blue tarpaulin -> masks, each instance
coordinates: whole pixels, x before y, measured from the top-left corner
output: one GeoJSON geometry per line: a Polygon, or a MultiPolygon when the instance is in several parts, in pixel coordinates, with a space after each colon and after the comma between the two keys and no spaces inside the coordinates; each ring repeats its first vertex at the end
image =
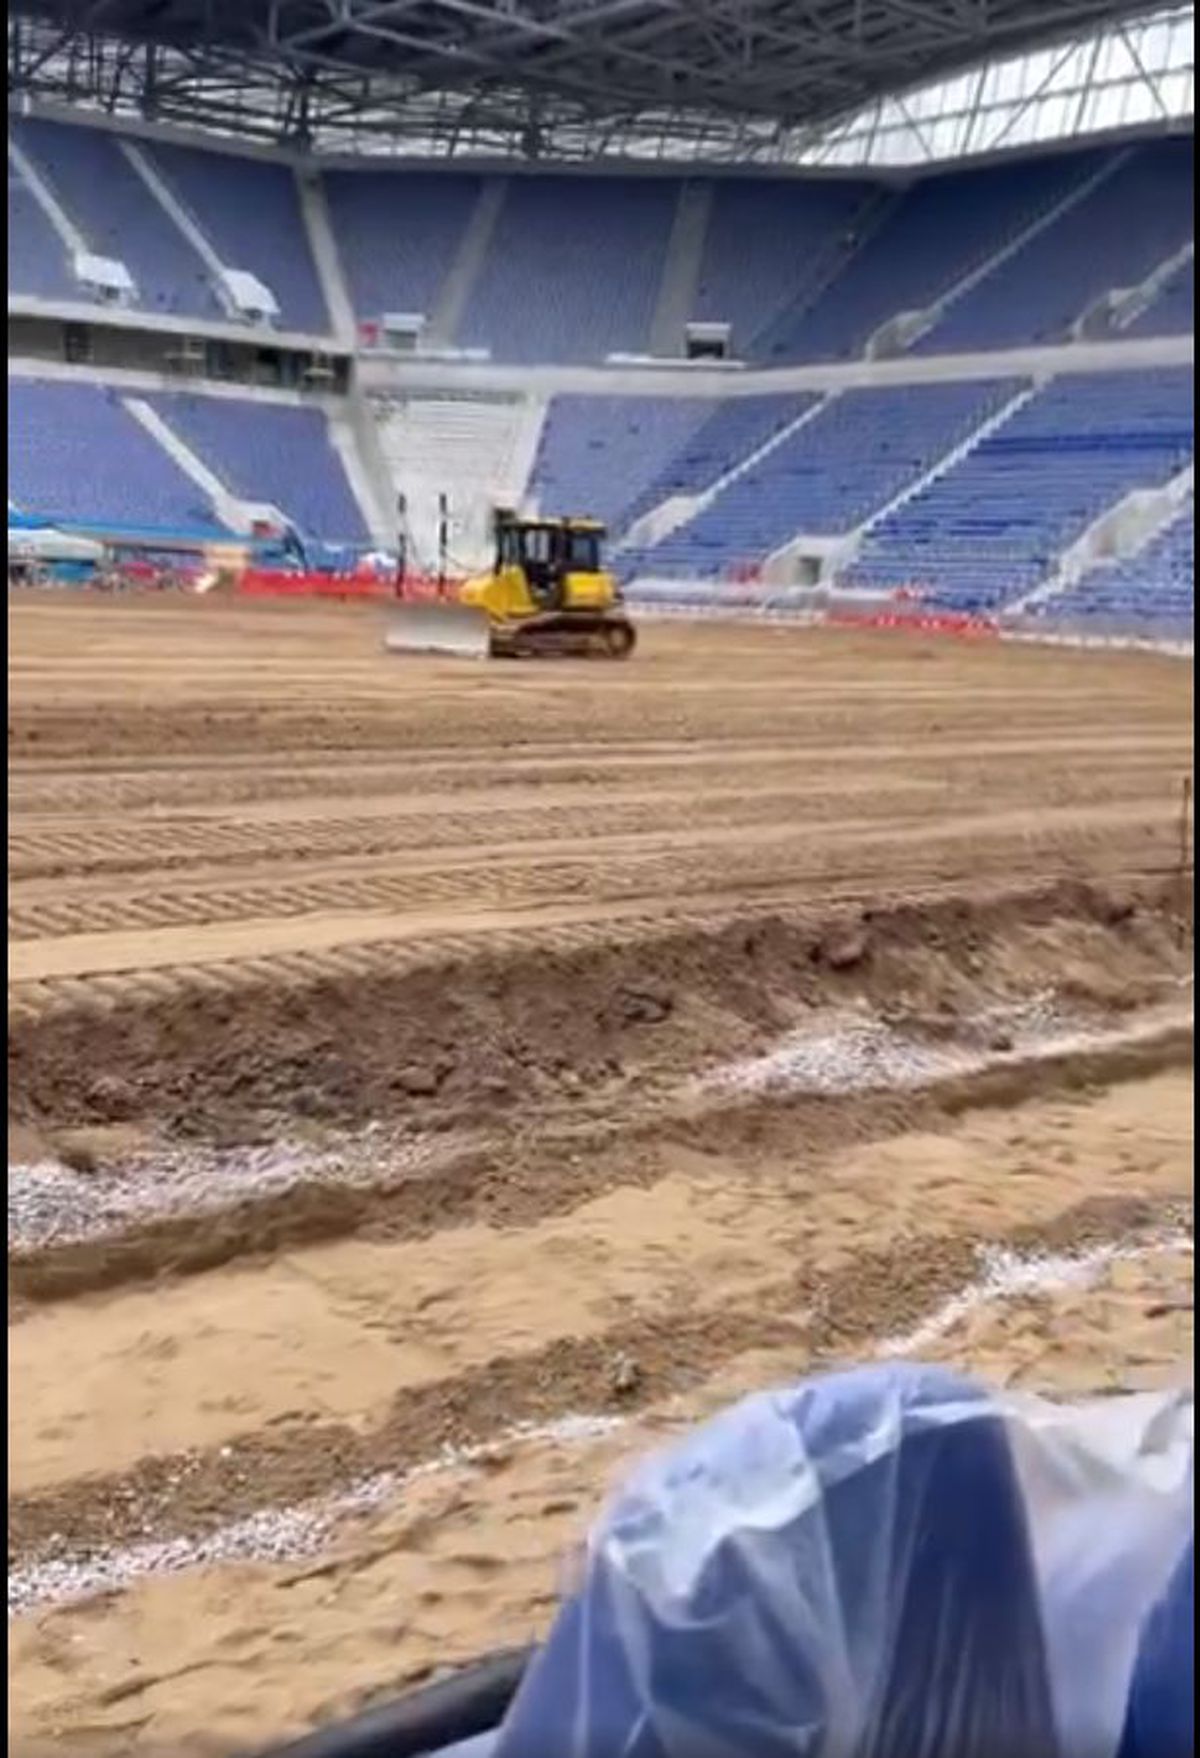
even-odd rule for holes
{"type": "Polygon", "coordinates": [[[1191,1751],[1192,1400],[1186,1394],[1108,1399],[1074,1409],[1000,1395],[946,1370],[896,1365],[830,1375],[744,1401],[638,1468],[595,1526],[579,1579],[524,1680],[494,1746],[495,1758],[1013,1758],[1186,1758],[1191,1751]]]}

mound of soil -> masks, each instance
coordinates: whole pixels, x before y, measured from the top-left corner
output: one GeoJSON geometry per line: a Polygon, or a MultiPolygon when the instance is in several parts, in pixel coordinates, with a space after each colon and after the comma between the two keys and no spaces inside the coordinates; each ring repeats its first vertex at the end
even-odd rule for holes
{"type": "Polygon", "coordinates": [[[232,995],[198,983],[174,993],[169,985],[100,1006],[68,1004],[10,1022],[9,1121],[36,1129],[122,1124],[226,1140],[270,1138],[296,1117],[341,1126],[388,1118],[426,1130],[482,1123],[538,1105],[564,1090],[576,1094],[665,1081],[769,1044],[809,1010],[864,1000],[888,1016],[949,1020],[975,1012],[986,999],[1018,998],[1051,986],[1068,1000],[1119,1008],[1149,998],[1190,961],[1189,903],[1164,883],[1135,889],[1062,882],[1020,894],[943,896],[866,910],[742,912],[709,920],[633,924],[623,940],[618,925],[508,938],[504,946],[446,957],[432,942],[418,954],[381,946],[338,981],[317,970],[307,982],[283,964],[274,983],[269,959],[232,995]]]}

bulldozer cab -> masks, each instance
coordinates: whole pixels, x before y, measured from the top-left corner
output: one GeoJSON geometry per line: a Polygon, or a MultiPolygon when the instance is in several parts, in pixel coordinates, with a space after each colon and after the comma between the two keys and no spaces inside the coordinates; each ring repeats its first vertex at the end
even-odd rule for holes
{"type": "Polygon", "coordinates": [[[519,517],[503,511],[496,516],[496,574],[515,568],[524,575],[530,595],[539,608],[545,610],[562,607],[566,596],[565,582],[568,574],[598,574],[602,567],[603,526],[593,521],[519,517]]]}
{"type": "Polygon", "coordinates": [[[621,586],[605,567],[603,553],[605,526],[589,518],[523,517],[509,510],[497,510],[494,523],[496,553],[492,570],[461,582],[454,603],[409,604],[396,608],[384,643],[392,651],[449,654],[464,657],[521,657],[550,654],[628,658],[636,644],[636,632],[624,608],[621,586]]]}

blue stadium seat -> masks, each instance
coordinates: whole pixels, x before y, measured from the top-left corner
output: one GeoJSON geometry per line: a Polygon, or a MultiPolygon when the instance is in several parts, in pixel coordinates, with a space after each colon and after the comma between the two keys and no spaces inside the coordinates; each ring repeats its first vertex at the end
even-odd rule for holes
{"type": "MultiPolygon", "coordinates": [[[[118,137],[106,131],[36,119],[17,119],[14,124],[17,138],[43,172],[83,239],[94,252],[123,260],[135,279],[138,306],[162,314],[220,319],[226,315],[215,295],[206,265],[125,156],[118,137]]],[[[286,165],[160,142],[140,142],[140,149],[204,231],[225,266],[254,272],[278,298],[282,327],[327,335],[330,325],[302,217],[294,172],[286,165]]]]}
{"type": "MultiPolygon", "coordinates": [[[[898,193],[866,179],[739,178],[714,180],[689,316],[731,323],[737,351],[768,364],[859,356],[874,332],[902,311],[929,309],[968,277],[992,266],[915,345],[925,353],[1063,338],[1088,305],[1110,289],[1138,285],[1191,236],[1191,141],[1165,140],[1124,149],[1090,149],[930,175],[898,193]]],[[[678,178],[548,174],[508,179],[496,231],[470,293],[457,341],[490,350],[498,360],[525,362],[601,361],[608,353],[646,350],[682,186],[678,178]]],[[[355,312],[372,320],[389,311],[432,311],[484,186],[479,176],[371,169],[326,172],[324,189],[355,312]]],[[[107,131],[19,117],[11,124],[92,249],[127,262],[146,309],[209,318],[220,315],[204,263],[126,159],[118,137],[107,131]]],[[[142,141],[140,149],[193,216],[227,266],[249,269],[276,292],[284,327],[327,334],[329,321],[291,166],[173,143],[142,141]]],[[[10,179],[11,289],[55,298],[76,293],[61,245],[30,196],[10,179]]],[[[1130,335],[1182,334],[1191,326],[1192,269],[1186,264],[1130,327],[1130,335]]]]}
{"type": "Polygon", "coordinates": [[[1142,549],[1126,559],[1090,569],[1065,592],[1056,595],[1044,605],[1045,613],[1061,621],[1091,623],[1130,628],[1168,626],[1184,631],[1191,629],[1194,607],[1194,501],[1189,497],[1173,520],[1142,549]]]}
{"type": "Polygon", "coordinates": [[[732,482],[693,518],[653,547],[624,559],[624,571],[716,577],[736,566],[759,562],[801,532],[811,535],[844,535],[925,472],[1015,393],[1017,386],[1009,381],[975,381],[846,391],[732,482]]]}
{"type": "Polygon", "coordinates": [[[18,139],[48,178],[93,251],[124,261],[136,285],[136,305],[157,314],[220,319],[225,315],[214,293],[205,265],[126,158],[116,135],[84,127],[30,119],[18,123],[18,139]]]}
{"type": "Polygon", "coordinates": [[[605,521],[615,531],[627,524],[647,481],[659,479],[667,460],[681,451],[715,406],[708,400],[691,398],[565,395],[553,399],[544,424],[530,486],[541,510],[550,514],[588,513],[605,521]]]}
{"type": "Polygon", "coordinates": [[[56,520],[94,521],[175,529],[221,531],[205,496],[149,434],[135,421],[115,392],[95,385],[9,377],[8,392],[10,495],[24,510],[56,520]]]}
{"type": "Polygon", "coordinates": [[[853,234],[879,190],[866,180],[815,181],[739,178],[717,182],[713,187],[709,222],[692,315],[698,321],[719,321],[731,324],[734,354],[756,358],[760,339],[783,315],[819,289],[821,277],[834,271],[850,249],[853,234]]]}
{"type": "Polygon", "coordinates": [[[300,532],[333,544],[362,543],[368,535],[361,511],[349,487],[341,459],[331,445],[325,415],[318,409],[205,396],[163,395],[150,399],[159,414],[235,496],[248,500],[276,505],[300,532]]]}
{"type": "MultiPolygon", "coordinates": [[[[1021,380],[947,381],[843,390],[813,414],[813,389],[720,396],[553,396],[528,490],[547,511],[591,510],[609,522],[622,578],[714,582],[741,577],[800,535],[842,540],[870,526],[839,584],[876,595],[914,587],[938,609],[996,615],[1054,579],[1064,552],[1131,490],[1159,488],[1193,456],[1191,377],[1180,367],[1058,376],[991,434],[887,516],[881,516],[1016,394],[1021,380]],[[657,543],[627,541],[638,519],[674,496],[705,502],[657,543]]],[[[986,265],[988,271],[915,346],[921,353],[1061,337],[1086,304],[1113,287],[1142,284],[1190,235],[1191,142],[1165,139],[1063,152],[934,174],[897,189],[857,178],[714,177],[690,311],[730,321],[751,358],[768,364],[849,357],[897,310],[927,306],[986,265]]],[[[497,227],[469,288],[457,339],[519,363],[591,362],[648,346],[682,188],[679,177],[540,173],[504,178],[497,227]]],[[[9,393],[18,427],[13,466],[29,504],[72,516],[180,526],[210,519],[204,497],[113,397],[89,384],[9,393]],[[109,460],[91,474],[77,463],[102,442],[109,460]],[[124,445],[131,467],[112,463],[124,445]]],[[[202,258],[132,166],[117,133],[17,115],[9,126],[89,245],[127,262],[143,310],[186,318],[223,317],[202,258]]],[[[355,312],[366,320],[397,310],[433,312],[486,185],[482,175],[371,168],[323,172],[328,209],[355,312]]],[[[291,165],[155,140],[138,145],[229,265],[254,271],[279,297],[285,326],[325,332],[329,321],[291,165]]],[[[342,545],[366,540],[363,516],[319,411],[171,396],[156,405],[234,495],[275,504],[306,533],[342,545]]],[[[1193,518],[1189,515],[1124,563],[1093,568],[1068,591],[1033,601],[1035,614],[1104,629],[1122,624],[1185,633],[1192,621],[1193,518]]],[[[9,177],[9,291],[76,302],[81,296],[63,243],[16,166],[9,177]]],[[[1188,333],[1195,269],[1187,260],[1121,335],[1130,338],[1188,333]]]]}
{"type": "Polygon", "coordinates": [[[795,306],[759,339],[756,352],[769,361],[838,359],[860,355],[873,332],[901,311],[927,308],[967,275],[976,270],[1094,171],[1102,161],[1095,153],[1086,152],[988,168],[948,172],[919,182],[898,198],[814,301],[800,288],[795,306]]]}
{"type": "MultiPolygon", "coordinates": [[[[10,490],[20,506],[53,518],[215,533],[222,530],[204,493],[130,413],[120,393],[94,384],[9,377],[10,490]]],[[[360,545],[369,535],[340,458],[330,442],[325,415],[318,409],[211,396],[159,394],[146,399],[234,497],[274,504],[303,534],[336,545],[360,545]]]]}
{"type": "Polygon", "coordinates": [[[8,191],[8,293],[49,299],[68,300],[78,298],[79,292],[64,245],[46,217],[31,191],[15,178],[10,167],[8,191]]]}
{"type": "Polygon", "coordinates": [[[457,341],[490,349],[498,360],[523,362],[601,361],[612,352],[646,352],[678,194],[676,180],[612,177],[585,179],[561,175],[511,179],[490,249],[471,294],[457,341]]]}
{"type": "Polygon", "coordinates": [[[1188,463],[1194,442],[1192,378],[1185,368],[1159,368],[1138,373],[1066,374],[1054,380],[950,470],[872,529],[844,578],[847,585],[873,588],[918,587],[933,604],[961,611],[992,612],[1038,585],[1051,574],[1061,554],[1096,518],[1134,489],[1160,486],[1188,463]]]}
{"type": "Polygon", "coordinates": [[[626,525],[672,496],[694,494],[710,488],[729,470],[745,460],[817,402],[815,393],[793,394],[766,394],[731,398],[709,406],[711,412],[695,428],[686,443],[666,461],[656,473],[645,480],[629,506],[624,521],[626,525]]]}
{"type": "Polygon", "coordinates": [[[318,335],[328,334],[331,325],[307,238],[295,176],[290,166],[259,159],[232,159],[220,153],[157,141],[145,149],[166,182],[200,220],[224,266],[254,273],[278,299],[281,327],[318,335]]]}
{"type": "Polygon", "coordinates": [[[1062,340],[1093,301],[1110,290],[1137,285],[1186,241],[1192,231],[1192,150],[1190,140],[1153,142],[1135,149],[1122,167],[950,307],[943,320],[918,344],[923,352],[940,352],[1062,340]]]}
{"type": "Polygon", "coordinates": [[[1128,337],[1177,335],[1190,333],[1194,327],[1195,296],[1194,275],[1194,259],[1189,258],[1166,282],[1145,310],[1120,333],[1128,337]]]}
{"type": "Polygon", "coordinates": [[[431,315],[482,188],[481,178],[431,173],[364,170],[327,173],[324,180],[331,221],[355,312],[359,319],[376,321],[388,313],[431,315]]]}

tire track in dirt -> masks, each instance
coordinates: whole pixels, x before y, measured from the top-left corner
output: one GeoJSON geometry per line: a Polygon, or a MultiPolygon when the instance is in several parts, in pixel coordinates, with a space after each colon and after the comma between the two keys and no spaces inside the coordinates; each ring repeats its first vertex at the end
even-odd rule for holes
{"type": "MultiPolygon", "coordinates": [[[[175,825],[189,832],[209,825],[269,835],[302,824],[343,824],[347,800],[357,799],[356,821],[372,827],[380,818],[457,823],[479,815],[485,828],[505,813],[519,825],[524,813],[568,808],[597,814],[646,805],[661,806],[668,815],[693,812],[700,822],[716,811],[726,818],[741,810],[751,822],[754,801],[796,813],[834,799],[860,799],[878,809],[936,796],[950,810],[960,798],[1028,798],[1028,759],[986,763],[942,751],[933,759],[910,759],[902,765],[852,763],[814,766],[797,758],[745,767],[715,762],[704,772],[666,771],[575,774],[566,782],[545,778],[536,785],[481,786],[479,776],[453,789],[406,790],[395,784],[359,796],[352,785],[338,786],[331,778],[309,791],[268,790],[255,800],[195,799],[186,810],[154,806],[145,812],[102,810],[94,800],[90,810],[65,813],[20,809],[20,830],[26,837],[48,838],[59,859],[67,827],[74,842],[141,827],[163,836],[175,825]]],[[[1180,758],[1174,773],[1160,753],[1079,753],[1064,771],[1043,763],[1038,793],[1048,804],[1070,797],[1084,804],[1106,799],[1160,797],[1176,784],[1180,758]]]]}
{"type": "MultiPolygon", "coordinates": [[[[191,883],[107,890],[97,874],[78,881],[14,880],[9,889],[8,929],[11,941],[278,917],[422,909],[439,902],[477,904],[484,896],[497,905],[568,898],[582,902],[727,889],[729,828],[692,828],[672,834],[662,815],[652,831],[624,836],[607,834],[600,814],[587,819],[591,836],[501,843],[447,842],[444,853],[407,852],[321,865],[316,859],[272,864],[269,877],[250,870],[233,886],[224,863],[205,886],[203,868],[193,871],[191,883]]],[[[733,813],[745,886],[758,890],[799,883],[811,863],[811,827],[848,800],[844,789],[835,794],[766,795],[741,802],[742,811],[733,813]],[[802,835],[787,827],[792,815],[804,819],[802,835]]],[[[875,789],[864,805],[893,809],[876,824],[880,832],[893,825],[900,836],[922,817],[935,818],[942,837],[953,823],[952,803],[939,792],[911,791],[909,813],[895,814],[901,791],[879,798],[875,789]]],[[[831,849],[875,821],[824,822],[821,840],[831,849]]],[[[1072,824],[1089,790],[1103,803],[1124,793],[1104,776],[1093,789],[1072,789],[1072,824]]],[[[960,808],[974,804],[978,794],[964,796],[960,808]]]]}
{"type": "MultiPolygon", "coordinates": [[[[281,748],[295,748],[309,757],[355,749],[420,748],[425,730],[422,715],[398,722],[386,717],[321,716],[318,712],[286,718],[281,710],[268,716],[248,709],[238,716],[197,715],[192,725],[182,713],[166,718],[148,712],[119,725],[105,709],[105,736],[132,758],[149,750],[207,751],[225,757],[273,759],[281,748]]],[[[995,711],[929,713],[927,725],[914,727],[912,712],[874,711],[868,741],[878,746],[906,743],[917,731],[965,741],[981,741],[994,733],[997,714],[1016,712],[1022,725],[1051,749],[1058,738],[1077,735],[1081,725],[1105,726],[1103,703],[1065,709],[1051,716],[1023,715],[1019,697],[995,711]]],[[[760,742],[764,717],[768,717],[779,744],[814,751],[833,746],[852,748],[863,738],[863,719],[850,713],[783,712],[769,698],[760,704],[723,705],[723,737],[731,748],[760,742]]],[[[33,749],[85,754],[95,744],[95,713],[82,716],[69,733],[14,723],[9,748],[21,759],[33,749]]],[[[689,715],[663,712],[653,717],[660,731],[701,741],[712,734],[712,713],[698,708],[689,715]]],[[[550,720],[546,730],[563,743],[587,721],[587,703],[550,720]]],[[[1138,705],[1143,728],[1169,736],[1178,723],[1168,707],[1158,710],[1138,705]]],[[[602,725],[588,727],[589,746],[609,744],[608,730],[602,725]]]]}
{"type": "MultiPolygon", "coordinates": [[[[487,843],[578,841],[619,835],[664,834],[717,825],[721,834],[731,825],[771,823],[802,801],[808,820],[837,819],[845,796],[822,788],[816,794],[737,790],[696,799],[691,794],[509,809],[483,805],[473,812],[408,812],[391,810],[360,817],[270,818],[253,821],[171,820],[139,825],[80,823],[70,830],[13,830],[9,837],[10,879],[19,880],[107,874],[135,875],[205,864],[251,864],[287,859],[386,854],[487,843]]],[[[901,787],[875,805],[891,816],[908,801],[915,807],[929,798],[930,785],[901,787]]]]}
{"type": "Polygon", "coordinates": [[[439,754],[414,753],[403,761],[348,751],[338,760],[314,764],[309,753],[296,752],[287,764],[257,763],[248,769],[232,759],[193,769],[147,764],[134,773],[101,768],[58,775],[50,765],[14,766],[9,775],[9,808],[28,816],[181,811],[327,796],[345,798],[478,790],[481,768],[487,767],[489,787],[506,790],[558,786],[586,788],[656,786],[679,788],[734,778],[759,782],[764,775],[814,762],[837,773],[859,766],[878,778],[881,763],[910,776],[932,768],[940,775],[955,778],[963,767],[983,769],[1047,758],[1085,768],[1097,766],[1147,769],[1187,756],[1187,745],[1175,735],[1106,733],[1099,728],[1088,737],[1059,737],[1051,743],[1019,736],[965,742],[942,736],[872,751],[867,737],[855,748],[765,745],[737,749],[724,740],[661,753],[627,753],[618,745],[607,745],[587,755],[501,752],[448,760],[439,754]]]}
{"type": "MultiPolygon", "coordinates": [[[[363,638],[348,620],[332,626],[322,670],[282,679],[277,688],[257,669],[232,693],[217,670],[196,679],[192,696],[153,643],[124,675],[115,660],[105,680],[91,674],[64,681],[67,702],[47,700],[47,678],[10,673],[10,752],[17,757],[85,758],[95,752],[97,718],[102,717],[109,760],[153,752],[158,763],[171,754],[275,757],[281,748],[318,753],[351,749],[479,752],[478,709],[484,699],[495,737],[484,752],[518,743],[570,749],[586,726],[588,745],[663,746],[719,736],[730,744],[762,743],[764,714],[780,743],[855,745],[865,735],[873,742],[936,733],[959,739],[993,737],[1001,719],[1051,743],[1090,724],[1102,732],[1126,712],[1135,712],[1142,731],[1177,729],[1170,662],[1033,650],[973,652],[927,649],[931,683],[915,690],[912,666],[922,653],[908,644],[786,633],[773,657],[758,633],[746,642],[709,643],[700,631],[655,631],[665,659],[661,671],[646,655],[627,679],[596,679],[594,667],[559,668],[553,681],[533,672],[507,679],[466,680],[450,666],[398,668],[379,655],[362,668],[367,689],[346,682],[337,665],[336,648],[363,638]],[[1144,686],[1157,675],[1165,685],[1157,699],[1144,686]],[[684,665],[666,657],[687,653],[684,665]]],[[[319,624],[300,614],[297,621],[317,640],[319,624]]]]}
{"type": "MultiPolygon", "coordinates": [[[[456,948],[478,935],[491,950],[578,923],[580,904],[529,900],[527,921],[521,904],[490,908],[467,878],[441,876],[432,881],[434,898],[405,909],[226,919],[185,926],[16,940],[10,949],[9,978],[13,997],[30,1002],[33,990],[67,980],[128,976],[136,984],[138,971],[193,969],[198,964],[259,967],[279,954],[310,958],[313,975],[336,975],[349,948],[439,940],[450,930],[456,948]],[[439,912],[437,903],[472,906],[439,912]]],[[[788,829],[777,834],[785,852],[756,876],[754,845],[748,845],[742,828],[712,831],[711,840],[718,850],[738,849],[739,882],[732,896],[725,887],[716,896],[747,900],[752,892],[817,890],[834,875],[864,885],[878,874],[907,882],[909,872],[943,880],[1001,870],[1012,877],[1032,870],[1084,869],[1090,856],[1100,871],[1127,848],[1143,872],[1158,859],[1166,869],[1173,851],[1174,826],[1163,810],[1124,804],[1085,811],[1075,807],[1029,813],[1007,812],[898,824],[882,839],[877,823],[855,823],[796,846],[788,829]]],[[[664,867],[672,882],[666,895],[645,896],[635,874],[630,902],[589,902],[586,935],[599,944],[607,928],[635,934],[646,925],[645,911],[656,896],[675,919],[702,901],[690,890],[686,848],[673,850],[664,867]]],[[[665,871],[662,862],[651,873],[649,884],[665,871]]],[[[537,872],[528,881],[537,892],[537,872]]],[[[618,885],[626,869],[615,869],[618,885]]]]}

